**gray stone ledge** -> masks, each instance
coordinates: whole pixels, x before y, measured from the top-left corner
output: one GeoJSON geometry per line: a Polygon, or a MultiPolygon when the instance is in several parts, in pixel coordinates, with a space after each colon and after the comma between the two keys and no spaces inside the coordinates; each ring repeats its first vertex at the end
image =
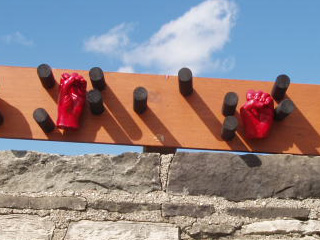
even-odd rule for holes
{"type": "Polygon", "coordinates": [[[161,190],[160,171],[160,158],[159,154],[153,153],[146,153],[142,154],[134,153],[125,153],[117,156],[105,155],[63,156],[38,153],[34,152],[5,151],[0,153],[0,191],[9,192],[40,192],[70,190],[74,191],[95,189],[104,192],[117,189],[133,193],[146,193],[161,190]]]}
{"type": "Polygon", "coordinates": [[[45,209],[43,210],[57,209],[72,210],[76,210],[81,211],[86,209],[87,202],[84,198],[74,197],[57,197],[53,196],[47,197],[34,197],[20,196],[0,195],[0,208],[5,208],[28,209],[34,209],[38,210],[45,209]]]}
{"type": "Polygon", "coordinates": [[[227,209],[227,213],[234,216],[240,216],[252,218],[266,219],[275,218],[292,218],[302,220],[307,220],[309,216],[310,212],[310,210],[305,208],[294,208],[274,207],[252,207],[248,208],[229,208],[227,209]]]}
{"type": "Polygon", "coordinates": [[[22,192],[39,192],[72,190],[73,191],[96,190],[104,193],[114,190],[120,190],[130,193],[148,193],[165,189],[168,193],[176,195],[194,195],[219,196],[232,201],[240,201],[249,199],[268,198],[288,198],[297,199],[320,198],[320,182],[317,177],[320,172],[320,157],[295,156],[291,155],[236,155],[225,153],[178,153],[167,158],[154,153],[139,154],[135,153],[125,153],[118,156],[103,155],[67,156],[54,155],[23,151],[6,151],[0,153],[0,191],[7,193],[22,192]]]}
{"type": "Polygon", "coordinates": [[[106,210],[110,212],[129,213],[139,211],[150,211],[161,210],[161,206],[160,204],[150,203],[146,203],[126,202],[117,202],[105,200],[97,200],[96,202],[90,203],[88,207],[90,207],[94,209],[102,209],[106,210]]]}
{"type": "Polygon", "coordinates": [[[215,211],[214,207],[211,205],[206,205],[186,204],[166,203],[165,202],[162,206],[162,212],[164,217],[182,216],[186,216],[198,218],[202,218],[206,216],[208,216],[214,213],[215,211]]]}
{"type": "Polygon", "coordinates": [[[169,171],[167,191],[172,194],[188,195],[197,195],[220,196],[233,201],[240,201],[248,199],[267,198],[271,197],[280,198],[291,198],[295,199],[316,198],[320,197],[320,183],[319,179],[320,169],[320,157],[295,156],[291,155],[235,155],[227,153],[176,153],[173,159],[169,171]]]}

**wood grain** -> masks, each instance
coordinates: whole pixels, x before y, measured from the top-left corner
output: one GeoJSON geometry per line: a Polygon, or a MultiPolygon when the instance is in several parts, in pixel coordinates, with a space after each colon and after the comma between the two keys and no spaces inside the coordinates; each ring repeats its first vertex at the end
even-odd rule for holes
{"type": "Polygon", "coordinates": [[[32,115],[34,110],[40,107],[45,109],[55,121],[57,117],[58,82],[63,72],[77,72],[85,77],[88,82],[88,91],[92,89],[87,71],[54,69],[53,72],[57,83],[53,89],[47,90],[43,88],[37,74],[36,68],[27,68],[0,66],[0,109],[5,119],[4,123],[0,128],[0,138],[31,139],[97,143],[151,146],[159,146],[183,148],[274,153],[285,153],[318,155],[320,151],[320,85],[296,84],[291,84],[286,95],[295,103],[296,108],[292,114],[283,121],[275,123],[269,138],[262,140],[246,140],[243,134],[239,112],[240,106],[244,104],[247,90],[251,89],[271,92],[273,82],[252,81],[204,78],[194,78],[194,94],[185,98],[179,93],[178,78],[174,76],[135,74],[105,72],[107,87],[102,93],[106,110],[101,116],[92,115],[87,104],[82,119],[82,128],[76,131],[62,131],[57,129],[48,135],[43,132],[33,119],[32,115]],[[240,123],[240,128],[235,139],[230,142],[223,141],[220,136],[221,127],[224,119],[221,111],[224,95],[231,90],[239,95],[239,102],[236,115],[240,123]],[[148,89],[148,110],[140,116],[133,111],[133,90],[140,86],[148,89]]]}

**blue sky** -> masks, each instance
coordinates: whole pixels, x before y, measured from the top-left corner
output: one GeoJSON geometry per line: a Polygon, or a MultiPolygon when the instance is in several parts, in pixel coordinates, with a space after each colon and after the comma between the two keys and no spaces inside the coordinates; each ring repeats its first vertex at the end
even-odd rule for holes
{"type": "MultiPolygon", "coordinates": [[[[56,68],[89,70],[92,66],[100,66],[106,71],[132,71],[140,73],[173,74],[182,66],[189,66],[197,76],[272,81],[281,73],[289,74],[292,82],[318,84],[320,76],[320,16],[318,12],[320,8],[320,0],[234,0],[209,0],[205,1],[187,0],[157,1],[137,0],[133,1],[127,0],[108,1],[96,0],[86,1],[82,0],[74,1],[42,1],[2,0],[0,4],[0,65],[36,67],[45,62],[56,68]]],[[[141,151],[141,148],[134,147],[91,144],[73,144],[34,141],[0,140],[0,150],[9,149],[25,149],[65,154],[104,153],[119,153],[125,151],[141,151]]]]}

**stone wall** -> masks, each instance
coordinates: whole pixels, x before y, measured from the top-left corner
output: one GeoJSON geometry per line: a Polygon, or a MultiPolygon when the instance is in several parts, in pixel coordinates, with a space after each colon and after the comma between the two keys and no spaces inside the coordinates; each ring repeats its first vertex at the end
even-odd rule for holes
{"type": "Polygon", "coordinates": [[[320,238],[320,157],[315,157],[284,155],[239,155],[215,153],[179,153],[172,155],[125,153],[118,156],[102,155],[65,156],[23,151],[0,151],[0,240],[20,239],[86,240],[126,239],[154,240],[203,239],[301,239],[308,240],[320,238]]]}

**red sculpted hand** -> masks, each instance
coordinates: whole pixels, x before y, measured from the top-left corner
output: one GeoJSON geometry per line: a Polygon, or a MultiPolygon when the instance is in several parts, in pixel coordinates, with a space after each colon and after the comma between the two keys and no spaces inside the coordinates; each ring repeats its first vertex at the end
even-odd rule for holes
{"type": "Polygon", "coordinates": [[[58,112],[57,127],[64,129],[78,129],[80,125],[79,120],[83,110],[85,104],[86,98],[86,88],[87,84],[85,79],[80,75],[76,73],[69,74],[67,73],[63,73],[60,82],[59,97],[58,108],[58,112]]]}
{"type": "Polygon", "coordinates": [[[274,103],[272,97],[267,93],[260,91],[256,92],[250,89],[247,93],[247,102],[241,107],[240,112],[241,118],[243,122],[245,133],[247,138],[263,138],[267,137],[271,129],[273,123],[274,117],[274,103]]]}

